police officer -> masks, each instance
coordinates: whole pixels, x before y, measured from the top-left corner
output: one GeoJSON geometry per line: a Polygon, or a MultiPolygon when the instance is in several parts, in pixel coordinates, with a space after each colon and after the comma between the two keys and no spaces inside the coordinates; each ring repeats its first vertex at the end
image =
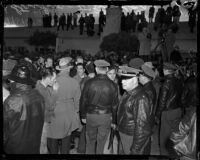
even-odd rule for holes
{"type": "Polygon", "coordinates": [[[116,113],[118,102],[118,90],[117,86],[113,81],[108,78],[106,74],[108,70],[108,66],[110,66],[110,64],[104,60],[96,60],[94,63],[96,67],[95,68],[97,75],[93,78],[89,79],[85,84],[81,95],[80,104],[80,115],[83,123],[86,123],[86,154],[103,154],[104,147],[106,140],[111,128],[111,124],[114,128],[115,127],[116,121],[116,113]]]}
{"type": "Polygon", "coordinates": [[[118,73],[121,77],[122,81],[122,86],[125,91],[125,92],[120,101],[118,110],[117,115],[117,121],[118,129],[120,134],[121,142],[120,153],[129,154],[145,154],[149,155],[150,154],[151,146],[151,137],[152,129],[150,123],[150,110],[151,106],[148,94],[144,91],[142,86],[139,83],[139,78],[138,80],[140,70],[131,67],[124,66],[119,68],[122,72],[118,73]]]}

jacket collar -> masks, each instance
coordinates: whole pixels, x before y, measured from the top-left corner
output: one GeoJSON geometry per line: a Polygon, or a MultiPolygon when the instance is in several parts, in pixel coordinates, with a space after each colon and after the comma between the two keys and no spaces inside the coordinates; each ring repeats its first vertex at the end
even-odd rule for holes
{"type": "Polygon", "coordinates": [[[107,75],[105,74],[97,74],[96,77],[102,79],[108,79],[107,75]]]}
{"type": "Polygon", "coordinates": [[[41,88],[46,89],[44,85],[42,84],[40,80],[38,80],[36,86],[37,87],[41,88]]]}
{"type": "Polygon", "coordinates": [[[24,84],[16,83],[15,82],[15,87],[13,88],[12,93],[17,93],[24,92],[28,91],[32,89],[32,87],[33,86],[24,84]]]}
{"type": "Polygon", "coordinates": [[[129,95],[133,95],[137,93],[139,93],[137,92],[143,88],[141,87],[143,86],[139,85],[137,87],[132,90],[126,93],[129,95]]]}
{"type": "Polygon", "coordinates": [[[60,72],[58,75],[58,76],[69,77],[70,77],[68,72],[62,71],[64,72],[60,72]]]}
{"type": "Polygon", "coordinates": [[[146,85],[145,83],[143,87],[148,87],[152,85],[152,81],[147,82],[146,85]]]}

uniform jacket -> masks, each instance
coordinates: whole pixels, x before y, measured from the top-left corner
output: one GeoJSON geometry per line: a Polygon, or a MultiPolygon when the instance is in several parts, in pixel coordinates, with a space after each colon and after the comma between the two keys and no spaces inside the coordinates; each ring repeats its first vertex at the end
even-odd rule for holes
{"type": "Polygon", "coordinates": [[[170,138],[174,143],[174,148],[181,156],[185,156],[194,159],[196,159],[196,152],[197,132],[196,127],[197,123],[196,112],[196,107],[192,107],[190,111],[188,111],[179,124],[179,125],[172,133],[170,138]]]}
{"type": "Polygon", "coordinates": [[[44,120],[44,100],[43,98],[37,90],[31,88],[31,86],[20,84],[20,86],[18,85],[12,94],[8,97],[4,103],[3,117],[4,121],[4,151],[8,154],[39,154],[40,148],[40,142],[42,131],[44,120]]]}
{"type": "Polygon", "coordinates": [[[86,114],[88,113],[93,114],[100,112],[108,113],[112,113],[112,119],[114,123],[116,120],[116,113],[118,101],[118,92],[117,85],[106,76],[108,75],[104,75],[100,74],[95,77],[86,81],[81,95],[80,104],[80,108],[81,118],[84,119],[86,118],[86,114]]]}
{"type": "Polygon", "coordinates": [[[147,93],[143,90],[142,86],[139,86],[129,92],[125,92],[123,96],[120,101],[118,110],[117,119],[118,130],[121,132],[130,136],[133,136],[133,140],[131,149],[131,154],[143,154],[144,149],[149,140],[152,133],[151,120],[151,108],[150,99],[147,93]]]}
{"type": "Polygon", "coordinates": [[[79,120],[78,116],[79,112],[79,102],[81,93],[80,88],[78,81],[73,78],[72,78],[64,72],[60,72],[57,76],[56,80],[59,86],[56,96],[57,97],[55,101],[54,117],[51,119],[51,123],[49,124],[48,137],[58,139],[63,138],[70,135],[72,131],[78,129],[79,125],[79,120]]]}
{"type": "Polygon", "coordinates": [[[176,109],[182,106],[180,104],[181,97],[181,93],[183,88],[182,87],[182,83],[180,83],[178,79],[172,74],[165,76],[165,80],[161,87],[160,93],[159,94],[157,110],[156,112],[156,116],[160,117],[162,111],[166,111],[176,109]]]}

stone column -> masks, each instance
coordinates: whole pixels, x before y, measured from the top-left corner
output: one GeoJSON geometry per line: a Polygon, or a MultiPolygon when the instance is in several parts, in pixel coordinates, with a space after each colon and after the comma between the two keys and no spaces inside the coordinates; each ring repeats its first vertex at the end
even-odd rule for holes
{"type": "Polygon", "coordinates": [[[103,33],[101,35],[101,40],[106,36],[112,33],[119,33],[121,29],[121,22],[122,8],[118,6],[111,5],[111,6],[106,8],[106,23],[104,28],[103,29],[103,33]]]}

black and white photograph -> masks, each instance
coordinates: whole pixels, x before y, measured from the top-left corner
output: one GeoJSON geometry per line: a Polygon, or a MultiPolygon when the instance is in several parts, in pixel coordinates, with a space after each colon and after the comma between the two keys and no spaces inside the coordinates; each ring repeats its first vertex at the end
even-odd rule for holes
{"type": "Polygon", "coordinates": [[[84,159],[91,155],[106,157],[112,155],[112,159],[118,159],[120,156],[133,159],[158,160],[162,159],[185,160],[195,160],[199,159],[197,129],[197,109],[199,105],[199,96],[197,64],[198,9],[198,0],[153,0],[139,4],[127,0],[125,1],[110,1],[100,4],[73,3],[69,4],[48,4],[48,1],[43,4],[16,4],[3,2],[3,42],[1,46],[2,76],[2,83],[3,143],[2,154],[4,158],[13,155],[38,155],[75,156],[84,159]]]}

